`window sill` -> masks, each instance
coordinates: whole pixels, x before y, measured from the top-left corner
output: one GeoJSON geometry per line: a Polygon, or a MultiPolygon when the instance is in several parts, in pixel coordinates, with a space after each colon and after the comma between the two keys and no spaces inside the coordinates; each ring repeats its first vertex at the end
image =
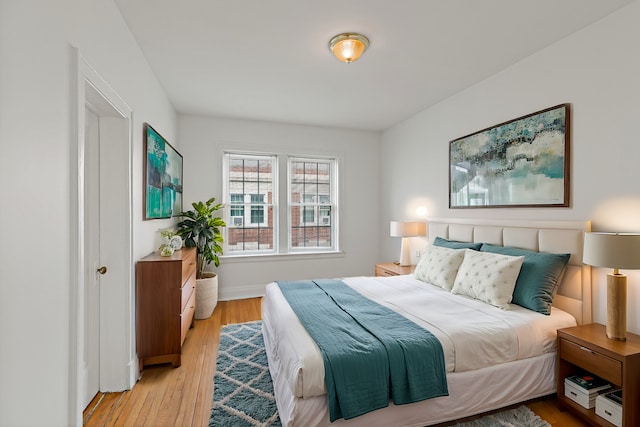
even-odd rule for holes
{"type": "Polygon", "coordinates": [[[307,261],[311,259],[321,259],[344,258],[346,254],[342,251],[335,251],[331,252],[307,252],[278,254],[250,254],[230,255],[220,256],[221,263],[235,263],[251,261],[252,262],[274,262],[303,260],[307,261]]]}

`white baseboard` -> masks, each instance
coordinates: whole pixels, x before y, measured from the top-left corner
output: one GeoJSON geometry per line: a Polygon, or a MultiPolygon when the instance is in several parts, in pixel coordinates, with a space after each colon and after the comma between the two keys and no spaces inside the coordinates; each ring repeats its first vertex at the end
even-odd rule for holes
{"type": "Polygon", "coordinates": [[[264,296],[266,284],[261,284],[257,285],[253,285],[236,287],[220,287],[219,292],[219,300],[224,301],[241,299],[250,298],[260,297],[264,296]]]}
{"type": "Polygon", "coordinates": [[[137,358],[137,357],[129,361],[128,365],[129,369],[129,389],[133,388],[133,387],[137,382],[140,378],[141,376],[139,368],[139,362],[137,358]]]}

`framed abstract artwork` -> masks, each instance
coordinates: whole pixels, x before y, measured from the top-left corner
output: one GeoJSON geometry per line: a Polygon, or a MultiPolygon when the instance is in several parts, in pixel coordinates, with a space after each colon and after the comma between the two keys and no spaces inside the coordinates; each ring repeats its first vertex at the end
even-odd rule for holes
{"type": "Polygon", "coordinates": [[[568,207],[570,202],[570,116],[570,104],[562,104],[511,120],[449,142],[449,208],[553,207],[568,207]]]}
{"type": "Polygon", "coordinates": [[[176,215],[182,211],[183,175],[183,156],[176,150],[149,124],[145,124],[144,136],[145,146],[144,152],[146,153],[144,164],[144,193],[145,197],[144,212],[144,219],[169,218],[176,215]]]}

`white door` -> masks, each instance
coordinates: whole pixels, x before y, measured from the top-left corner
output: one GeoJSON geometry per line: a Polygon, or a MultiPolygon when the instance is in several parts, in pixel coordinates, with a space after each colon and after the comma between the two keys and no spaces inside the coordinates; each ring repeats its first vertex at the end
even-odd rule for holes
{"type": "Polygon", "coordinates": [[[85,257],[84,312],[84,348],[82,364],[83,372],[82,391],[82,407],[86,408],[98,391],[100,386],[100,280],[101,274],[99,270],[102,267],[100,263],[100,139],[99,116],[89,108],[85,106],[85,172],[84,176],[85,224],[85,257]]]}
{"type": "Polygon", "coordinates": [[[69,425],[82,427],[82,412],[97,392],[123,391],[132,388],[139,376],[135,340],[135,291],[133,254],[132,121],[133,111],[82,57],[75,47],[71,51],[76,66],[72,71],[76,98],[72,110],[74,146],[72,150],[71,181],[77,192],[73,194],[71,218],[77,226],[70,234],[73,255],[69,314],[71,323],[69,389],[69,425]],[[103,276],[97,271],[105,265],[108,269],[103,276]]]}

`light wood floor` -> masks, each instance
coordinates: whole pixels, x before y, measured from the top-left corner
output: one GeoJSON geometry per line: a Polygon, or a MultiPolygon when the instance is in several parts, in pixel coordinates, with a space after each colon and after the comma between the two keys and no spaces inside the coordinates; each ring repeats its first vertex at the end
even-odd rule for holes
{"type": "MultiPolygon", "coordinates": [[[[190,330],[184,344],[181,367],[175,369],[167,365],[146,367],[139,382],[134,386],[133,390],[120,393],[99,393],[84,412],[84,426],[157,426],[196,427],[207,426],[212,402],[213,388],[212,378],[215,372],[216,356],[219,343],[219,330],[222,325],[244,322],[261,319],[260,297],[251,299],[219,302],[211,318],[204,320],[196,320],[195,327],[190,330]]],[[[567,413],[559,411],[553,398],[534,402],[527,404],[531,409],[555,427],[584,427],[582,423],[567,413]]]]}

